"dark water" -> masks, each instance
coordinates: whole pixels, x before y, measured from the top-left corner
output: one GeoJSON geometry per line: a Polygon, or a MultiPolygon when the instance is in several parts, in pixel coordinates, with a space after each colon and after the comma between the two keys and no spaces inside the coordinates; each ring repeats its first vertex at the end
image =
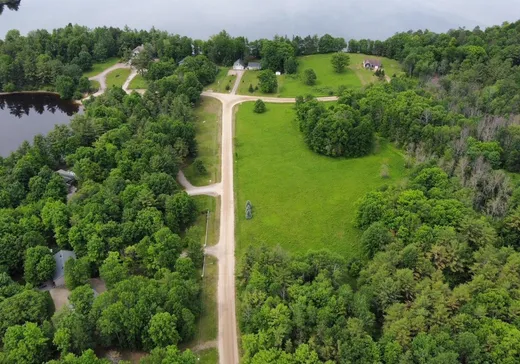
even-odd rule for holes
{"type": "Polygon", "coordinates": [[[80,111],[80,107],[72,102],[61,100],[58,96],[50,94],[16,94],[12,95],[0,96],[0,156],[6,156],[17,149],[24,140],[32,141],[33,137],[38,134],[46,134],[53,129],[55,124],[65,124],[69,123],[72,115],[80,111]]]}

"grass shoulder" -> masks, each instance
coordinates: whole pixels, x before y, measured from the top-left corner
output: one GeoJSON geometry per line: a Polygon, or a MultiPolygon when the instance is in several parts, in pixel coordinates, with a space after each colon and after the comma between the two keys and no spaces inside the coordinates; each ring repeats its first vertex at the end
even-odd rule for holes
{"type": "Polygon", "coordinates": [[[195,186],[202,186],[219,182],[220,180],[220,130],[222,107],[221,102],[213,98],[207,97],[202,97],[200,102],[195,111],[196,119],[195,123],[196,133],[196,139],[198,147],[198,154],[197,158],[202,162],[207,172],[201,174],[197,169],[192,159],[183,170],[188,180],[195,186]]]}
{"type": "Polygon", "coordinates": [[[360,255],[359,237],[361,232],[354,225],[356,201],[366,193],[386,184],[398,183],[406,174],[403,155],[388,142],[380,139],[373,153],[365,157],[352,159],[332,158],[316,154],[307,147],[298,128],[293,105],[267,104],[267,112],[260,114],[253,113],[253,102],[240,105],[236,115],[235,134],[235,174],[237,202],[237,256],[241,255],[248,245],[279,245],[290,252],[305,252],[311,249],[328,249],[347,257],[360,255]],[[253,217],[250,221],[245,219],[245,206],[247,199],[253,204],[253,217]],[[389,177],[384,180],[381,176],[382,166],[387,166],[389,177]]]}

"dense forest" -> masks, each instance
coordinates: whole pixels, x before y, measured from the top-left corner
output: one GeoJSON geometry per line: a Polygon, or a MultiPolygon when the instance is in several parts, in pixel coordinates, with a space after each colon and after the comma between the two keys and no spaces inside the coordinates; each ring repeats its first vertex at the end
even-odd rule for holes
{"type": "Polygon", "coordinates": [[[199,242],[186,232],[199,214],[195,203],[177,184],[175,178],[181,164],[197,151],[191,101],[182,91],[128,95],[120,89],[111,89],[107,94],[86,102],[84,113],[74,117],[70,125],[59,125],[46,136],[36,136],[32,144],[26,143],[8,157],[0,159],[0,242],[1,256],[0,335],[3,339],[3,350],[0,354],[0,361],[7,363],[40,363],[59,357],[63,363],[91,363],[94,357],[89,349],[102,347],[152,351],[149,363],[165,359],[195,362],[195,356],[189,352],[182,353],[174,346],[193,338],[195,321],[200,313],[200,275],[198,271],[202,264],[202,249],[199,242]],[[56,264],[49,248],[74,250],[78,259],[69,259],[65,265],[65,284],[72,291],[69,297],[70,305],[55,313],[49,293],[35,289],[52,277],[56,264]],[[60,168],[71,169],[77,177],[78,191],[70,196],[63,178],[54,172],[60,168]],[[108,289],[106,293],[95,297],[89,278],[97,276],[104,280],[108,289]]]}

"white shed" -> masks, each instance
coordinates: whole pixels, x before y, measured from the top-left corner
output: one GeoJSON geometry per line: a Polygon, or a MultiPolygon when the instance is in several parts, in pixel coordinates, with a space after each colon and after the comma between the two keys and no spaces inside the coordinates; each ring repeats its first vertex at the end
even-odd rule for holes
{"type": "Polygon", "coordinates": [[[239,59],[235,61],[233,65],[233,70],[244,70],[245,68],[245,63],[240,59],[239,59]]]}

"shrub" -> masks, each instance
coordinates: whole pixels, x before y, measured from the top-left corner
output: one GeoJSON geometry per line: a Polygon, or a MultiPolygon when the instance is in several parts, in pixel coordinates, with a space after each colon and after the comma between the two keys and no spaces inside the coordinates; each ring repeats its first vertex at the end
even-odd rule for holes
{"type": "Polygon", "coordinates": [[[258,78],[259,82],[259,86],[262,92],[267,93],[273,93],[277,91],[278,85],[276,76],[274,72],[270,70],[264,70],[259,73],[258,78]]]}
{"type": "Polygon", "coordinates": [[[246,213],[246,219],[248,220],[252,219],[252,205],[250,201],[248,200],[246,203],[246,209],[245,207],[246,213]]]}
{"type": "Polygon", "coordinates": [[[250,84],[249,86],[249,90],[248,88],[249,93],[252,93],[256,90],[254,89],[252,84],[250,84]]]}
{"type": "Polygon", "coordinates": [[[260,99],[258,99],[255,103],[254,110],[252,110],[256,113],[263,113],[266,111],[266,107],[264,102],[260,99]]]}
{"type": "Polygon", "coordinates": [[[312,69],[306,69],[303,74],[303,80],[304,84],[311,86],[316,84],[317,77],[315,71],[312,69]]]}
{"type": "Polygon", "coordinates": [[[389,166],[386,164],[382,164],[381,167],[380,171],[380,175],[382,179],[386,179],[390,177],[389,172],[389,166]]]}
{"type": "Polygon", "coordinates": [[[227,92],[228,91],[230,90],[230,86],[228,83],[225,88],[227,92]]]}
{"type": "Polygon", "coordinates": [[[205,175],[207,172],[207,170],[202,161],[203,160],[197,159],[193,162],[195,168],[199,174],[200,175],[205,175]]]}

